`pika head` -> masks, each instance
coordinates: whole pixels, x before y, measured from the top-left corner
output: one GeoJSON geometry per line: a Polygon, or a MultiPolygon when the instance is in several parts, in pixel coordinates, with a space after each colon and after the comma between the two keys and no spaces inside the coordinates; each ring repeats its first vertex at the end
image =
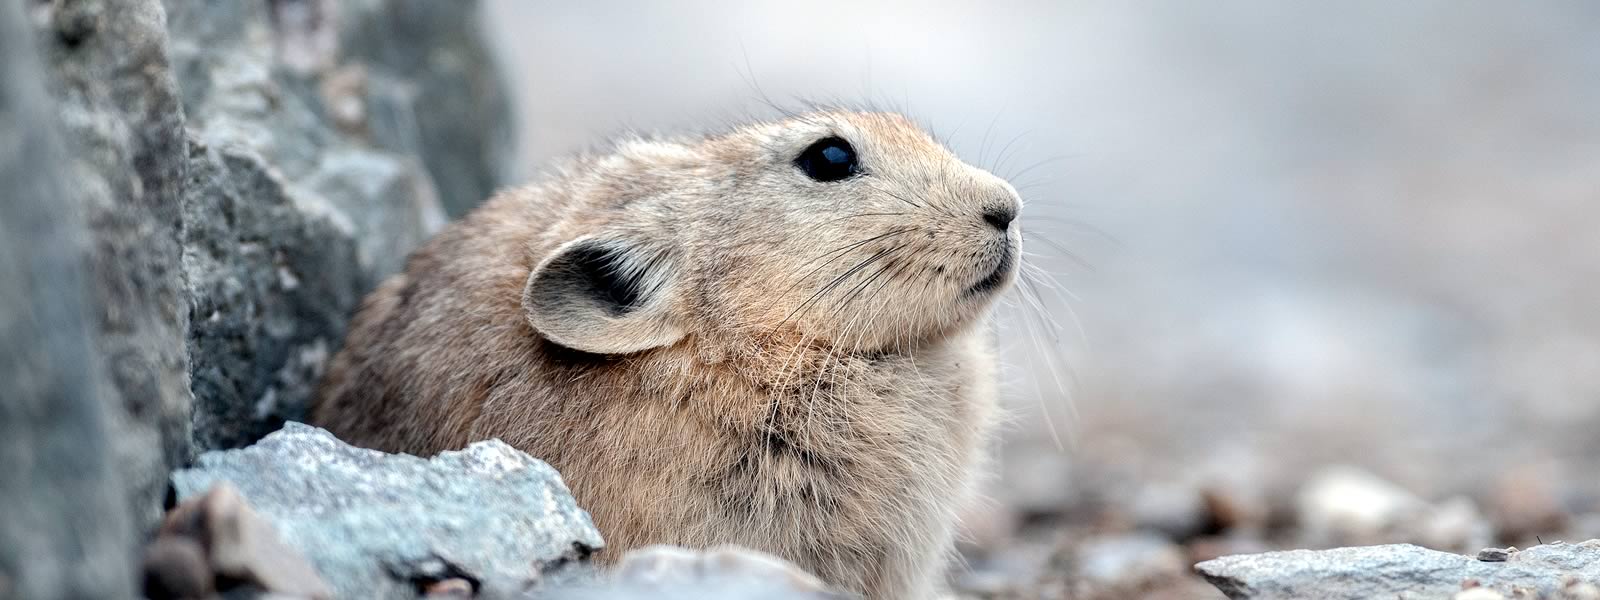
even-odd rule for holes
{"type": "Polygon", "coordinates": [[[1013,222],[1021,206],[1017,192],[1001,178],[967,164],[900,115],[826,112],[753,126],[691,144],[638,141],[624,143],[617,154],[586,166],[599,190],[565,210],[567,221],[553,227],[557,238],[570,237],[536,268],[522,296],[530,322],[542,335],[563,346],[601,354],[624,354],[669,345],[693,335],[697,345],[754,344],[779,336],[845,351],[895,351],[944,336],[976,320],[1015,275],[1021,239],[1013,222]]]}

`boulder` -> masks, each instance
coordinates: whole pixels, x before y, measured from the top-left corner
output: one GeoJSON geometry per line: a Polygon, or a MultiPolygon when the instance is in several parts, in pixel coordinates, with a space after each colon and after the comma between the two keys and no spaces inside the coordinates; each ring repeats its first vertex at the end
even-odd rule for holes
{"type": "Polygon", "coordinates": [[[339,597],[410,598],[427,585],[445,580],[464,579],[481,595],[506,598],[557,577],[604,545],[588,514],[578,507],[556,470],[497,440],[476,443],[461,451],[444,452],[431,460],[350,447],[323,430],[293,422],[247,449],[209,452],[198,457],[195,467],[174,473],[172,480],[180,500],[202,494],[219,483],[231,483],[257,512],[271,522],[287,544],[306,556],[339,597]]]}
{"type": "Polygon", "coordinates": [[[109,441],[117,457],[117,468],[128,488],[127,501],[137,525],[147,530],[158,520],[167,472],[189,458],[191,396],[184,340],[189,314],[181,258],[182,185],[186,170],[183,113],[167,61],[166,24],[161,5],[152,1],[84,1],[35,4],[36,37],[45,59],[45,72],[70,156],[62,165],[71,184],[64,189],[84,211],[91,241],[90,279],[94,345],[111,383],[109,441]]]}
{"type": "Polygon", "coordinates": [[[375,144],[392,151],[420,157],[432,178],[444,206],[452,218],[467,213],[504,183],[513,158],[510,102],[506,84],[481,31],[482,12],[478,1],[440,3],[434,0],[347,0],[336,3],[344,14],[339,20],[339,43],[344,53],[360,62],[367,78],[366,130],[375,144]]]}
{"type": "MultiPolygon", "coordinates": [[[[191,373],[195,395],[195,442],[200,450],[243,446],[303,415],[326,361],[341,340],[346,321],[364,292],[401,267],[407,254],[444,223],[444,213],[420,157],[377,145],[360,118],[354,123],[340,115],[368,113],[364,83],[349,74],[364,72],[366,59],[339,53],[337,22],[378,17],[374,14],[341,15],[342,4],[319,2],[238,2],[204,3],[171,1],[167,3],[173,63],[186,112],[191,174],[184,189],[184,264],[189,283],[191,373]]],[[[467,90],[456,89],[447,98],[467,103],[467,90]]],[[[481,129],[456,131],[459,136],[488,135],[481,129]]]]}

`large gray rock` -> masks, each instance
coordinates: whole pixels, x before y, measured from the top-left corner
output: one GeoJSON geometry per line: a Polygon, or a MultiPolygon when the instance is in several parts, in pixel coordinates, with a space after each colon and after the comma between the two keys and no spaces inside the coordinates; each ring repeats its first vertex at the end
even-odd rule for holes
{"type": "Polygon", "coordinates": [[[1449,598],[1469,579],[1509,597],[1516,588],[1535,595],[1517,597],[1553,598],[1572,580],[1600,584],[1600,539],[1576,544],[1547,544],[1512,553],[1504,562],[1488,562],[1461,555],[1431,550],[1412,545],[1388,545],[1341,548],[1319,551],[1300,550],[1224,557],[1195,565],[1198,572],[1232,599],[1266,600],[1300,598],[1316,598],[1329,600],[1387,598],[1402,600],[1449,598]]]}
{"type": "Polygon", "coordinates": [[[434,0],[348,0],[336,3],[340,9],[340,43],[345,53],[360,59],[367,72],[369,106],[367,128],[376,144],[394,151],[420,156],[433,178],[445,207],[451,216],[460,216],[483,201],[503,182],[511,163],[511,112],[505,84],[487,46],[481,27],[482,12],[478,1],[438,2],[434,0]]]}
{"type": "Polygon", "coordinates": [[[247,449],[203,453],[194,468],[177,472],[172,479],[181,500],[202,493],[218,482],[231,481],[258,512],[272,521],[287,543],[303,552],[341,597],[414,598],[419,581],[462,576],[477,583],[479,592],[494,597],[510,596],[585,558],[604,544],[586,512],[578,508],[556,470],[497,440],[476,443],[462,451],[442,453],[431,460],[350,447],[323,430],[293,422],[247,449]]]}
{"type": "Polygon", "coordinates": [[[124,598],[132,596],[132,577],[128,562],[133,546],[125,493],[113,459],[107,414],[118,391],[109,386],[93,343],[98,326],[93,319],[89,264],[92,250],[78,195],[68,193],[69,166],[30,31],[18,2],[0,2],[0,141],[0,289],[0,477],[0,504],[6,512],[0,520],[0,598],[124,598]]]}
{"type": "Polygon", "coordinates": [[[184,341],[188,310],[180,261],[181,187],[186,168],[182,110],[167,61],[165,18],[160,4],[152,0],[88,0],[34,4],[49,81],[71,158],[64,166],[73,184],[66,190],[85,211],[93,250],[91,258],[95,344],[112,384],[109,441],[117,456],[117,468],[130,488],[126,497],[138,526],[154,526],[165,490],[165,473],[189,459],[191,397],[184,341]]]}
{"type": "Polygon", "coordinates": [[[190,140],[190,178],[186,193],[185,265],[190,274],[192,325],[188,340],[193,354],[193,384],[197,405],[194,416],[196,440],[201,449],[242,445],[267,433],[274,424],[299,417],[367,279],[357,264],[355,243],[349,231],[327,216],[306,213],[288,196],[280,175],[247,147],[214,148],[199,140],[190,140]]]}
{"type": "MultiPolygon", "coordinates": [[[[400,269],[407,254],[443,224],[445,218],[430,173],[436,163],[478,159],[444,155],[490,144],[506,130],[503,112],[489,111],[480,95],[497,78],[491,64],[466,49],[477,44],[475,24],[455,17],[416,21],[404,2],[195,2],[167,1],[174,67],[189,119],[191,174],[184,195],[185,267],[190,283],[192,377],[195,394],[195,440],[200,450],[243,446],[304,413],[327,358],[336,350],[347,320],[362,295],[384,277],[400,269]],[[433,61],[402,60],[367,38],[391,39],[429,49],[412,52],[457,58],[433,61]],[[472,120],[437,121],[465,107],[479,107],[472,120]]],[[[432,12],[475,14],[475,2],[439,4],[432,12]]]]}

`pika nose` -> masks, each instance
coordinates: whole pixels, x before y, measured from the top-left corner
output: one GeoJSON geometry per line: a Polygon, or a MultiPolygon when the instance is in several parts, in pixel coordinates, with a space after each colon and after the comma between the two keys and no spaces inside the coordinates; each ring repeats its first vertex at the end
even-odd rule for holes
{"type": "Polygon", "coordinates": [[[986,209],[983,214],[983,219],[998,230],[1003,232],[1007,230],[1010,224],[1015,218],[1017,213],[1014,207],[1007,205],[993,206],[986,209]]]}

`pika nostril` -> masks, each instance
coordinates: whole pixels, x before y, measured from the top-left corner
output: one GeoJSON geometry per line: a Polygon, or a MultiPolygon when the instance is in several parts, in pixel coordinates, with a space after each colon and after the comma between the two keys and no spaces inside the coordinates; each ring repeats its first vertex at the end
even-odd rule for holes
{"type": "Polygon", "coordinates": [[[1015,209],[1008,206],[1000,206],[986,209],[982,216],[984,220],[1002,232],[1007,230],[1011,222],[1015,219],[1016,215],[1015,209]]]}

